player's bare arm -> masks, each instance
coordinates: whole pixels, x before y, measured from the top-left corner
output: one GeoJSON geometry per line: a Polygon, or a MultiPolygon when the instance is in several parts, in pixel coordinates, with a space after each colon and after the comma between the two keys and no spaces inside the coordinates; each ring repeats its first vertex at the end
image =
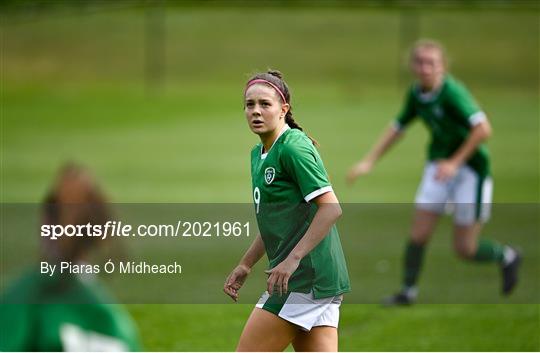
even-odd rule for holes
{"type": "Polygon", "coordinates": [[[403,133],[392,124],[390,127],[385,130],[383,134],[364,158],[350,168],[347,177],[347,183],[352,184],[360,176],[367,174],[371,171],[374,165],[390,148],[403,134],[403,133]]]}
{"type": "Polygon", "coordinates": [[[313,220],[306,233],[294,248],[285,260],[271,270],[265,272],[270,275],[267,281],[268,292],[272,294],[275,288],[279,294],[286,293],[288,289],[288,280],[297,268],[301,259],[317,246],[325,236],[329,233],[330,229],[342,215],[342,211],[337,198],[334,192],[328,192],[319,196],[313,200],[316,204],[318,208],[313,220]]]}
{"type": "Polygon", "coordinates": [[[256,264],[265,253],[264,244],[259,233],[240,261],[236,268],[230,274],[225,282],[223,290],[228,295],[235,301],[238,301],[239,289],[241,288],[250,272],[252,267],[256,264]]]}
{"type": "Polygon", "coordinates": [[[480,144],[486,140],[491,136],[492,130],[489,121],[486,119],[471,128],[471,133],[451,158],[439,161],[437,168],[437,173],[436,178],[439,180],[446,181],[454,176],[461,165],[463,165],[474,152],[480,144]]]}

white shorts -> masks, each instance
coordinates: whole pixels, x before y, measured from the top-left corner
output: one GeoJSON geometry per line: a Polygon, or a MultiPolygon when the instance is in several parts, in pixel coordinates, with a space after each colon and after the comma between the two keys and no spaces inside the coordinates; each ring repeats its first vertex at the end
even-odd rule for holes
{"type": "Polygon", "coordinates": [[[493,182],[490,176],[482,178],[471,168],[465,165],[460,167],[454,178],[444,182],[439,181],[435,179],[437,166],[437,162],[431,162],[426,165],[421,183],[418,189],[415,202],[417,209],[427,210],[440,214],[445,212],[454,213],[454,223],[460,225],[471,225],[478,221],[485,222],[490,218],[493,188],[493,182]]]}
{"type": "Polygon", "coordinates": [[[308,293],[304,293],[292,292],[281,297],[274,295],[270,296],[266,290],[256,305],[256,307],[272,312],[285,320],[294,324],[306,331],[310,331],[312,327],[321,326],[325,326],[338,327],[339,317],[339,308],[341,304],[343,296],[341,295],[325,298],[315,299],[312,292],[308,293]]]}

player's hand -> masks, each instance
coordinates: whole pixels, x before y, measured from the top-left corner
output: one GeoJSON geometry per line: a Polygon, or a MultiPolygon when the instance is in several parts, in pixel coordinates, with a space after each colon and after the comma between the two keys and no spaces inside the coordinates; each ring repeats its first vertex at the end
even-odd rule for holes
{"type": "Polygon", "coordinates": [[[250,268],[244,265],[238,265],[230,274],[224,284],[223,291],[228,295],[236,302],[238,299],[239,294],[238,293],[240,289],[244,283],[251,270],[250,268]]]}
{"type": "Polygon", "coordinates": [[[373,166],[373,162],[370,160],[363,160],[353,166],[349,171],[347,175],[347,184],[352,185],[356,179],[360,176],[368,174],[372,170],[373,166]]]}
{"type": "Polygon", "coordinates": [[[266,270],[265,273],[269,276],[267,280],[267,290],[270,295],[272,295],[275,289],[280,296],[288,292],[288,282],[290,278],[299,266],[300,260],[295,259],[288,257],[275,267],[270,270],[266,270]]]}
{"type": "Polygon", "coordinates": [[[438,162],[437,167],[436,176],[436,180],[442,181],[444,182],[449,180],[453,178],[457,173],[457,171],[459,167],[457,164],[452,161],[447,159],[448,160],[442,160],[438,162]]]}

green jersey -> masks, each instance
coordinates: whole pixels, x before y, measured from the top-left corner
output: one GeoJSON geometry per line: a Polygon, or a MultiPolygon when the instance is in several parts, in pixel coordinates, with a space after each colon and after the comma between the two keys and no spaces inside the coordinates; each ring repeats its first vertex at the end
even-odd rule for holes
{"type": "MultiPolygon", "coordinates": [[[[312,221],[317,209],[316,205],[309,202],[316,197],[332,190],[323,164],[319,154],[308,137],[298,129],[291,129],[287,125],[267,153],[263,153],[263,146],[259,143],[251,152],[251,168],[253,192],[257,222],[269,261],[269,268],[273,268],[285,259],[304,235],[312,221]]],[[[308,293],[312,290],[315,298],[323,298],[341,294],[350,290],[348,273],[337,229],[334,224],[327,236],[307,255],[301,260],[298,268],[289,279],[289,291],[308,293]]]]}
{"type": "MultiPolygon", "coordinates": [[[[431,141],[428,148],[428,160],[446,159],[452,156],[468,137],[471,129],[474,125],[486,119],[485,115],[481,110],[466,88],[459,82],[449,75],[444,78],[442,86],[436,92],[422,93],[418,85],[414,84],[407,94],[405,105],[396,120],[397,129],[403,129],[416,117],[420,117],[431,133],[431,141]]],[[[481,176],[486,176],[490,174],[489,158],[486,146],[481,143],[469,158],[467,164],[481,176]]]]}
{"type": "Polygon", "coordinates": [[[128,314],[118,305],[112,304],[109,296],[94,278],[49,276],[31,272],[23,277],[3,294],[0,303],[0,351],[131,351],[140,349],[135,326],[128,314]]]}

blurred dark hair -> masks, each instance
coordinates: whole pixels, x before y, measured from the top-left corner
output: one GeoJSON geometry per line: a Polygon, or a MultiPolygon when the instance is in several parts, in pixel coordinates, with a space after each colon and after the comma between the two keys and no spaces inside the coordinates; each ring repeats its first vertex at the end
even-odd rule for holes
{"type": "MultiPolygon", "coordinates": [[[[290,92],[288,86],[284,80],[283,75],[280,71],[270,69],[266,72],[260,73],[255,74],[249,78],[248,82],[258,79],[262,79],[270,82],[278,87],[284,95],[286,102],[282,102],[289,104],[289,108],[285,116],[285,121],[291,128],[301,130],[299,131],[304,131],[302,127],[294,120],[292,110],[291,97],[290,92]]],[[[308,135],[310,139],[315,146],[319,145],[317,141],[308,135]]],[[[281,96],[278,94],[279,99],[282,100],[281,96]]]]}
{"type": "MultiPolygon", "coordinates": [[[[93,225],[103,225],[112,218],[105,196],[88,171],[74,163],[68,163],[61,168],[52,186],[48,192],[42,204],[42,223],[50,225],[85,225],[89,223],[93,225]]],[[[47,238],[43,243],[45,255],[68,261],[79,259],[99,242],[103,242],[100,237],[85,237],[76,237],[64,238],[53,240],[47,238]]]]}

